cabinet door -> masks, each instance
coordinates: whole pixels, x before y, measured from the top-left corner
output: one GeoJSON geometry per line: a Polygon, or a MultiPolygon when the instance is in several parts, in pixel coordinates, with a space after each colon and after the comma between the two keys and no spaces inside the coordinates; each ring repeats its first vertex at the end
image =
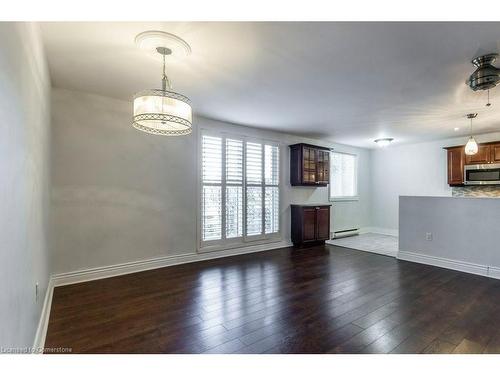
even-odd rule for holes
{"type": "Polygon", "coordinates": [[[316,238],[316,210],[313,208],[303,208],[303,242],[310,241],[314,241],[316,238]]]}
{"type": "Polygon", "coordinates": [[[490,144],[491,154],[491,160],[489,160],[493,163],[500,163],[500,143],[490,144]]]}
{"type": "Polygon", "coordinates": [[[315,184],[317,176],[316,177],[317,170],[316,163],[317,153],[316,149],[305,146],[303,148],[303,182],[307,184],[315,184]]]}
{"type": "Polygon", "coordinates": [[[316,212],[317,240],[328,240],[330,235],[330,211],[329,207],[317,207],[316,212]]]}
{"type": "Polygon", "coordinates": [[[328,184],[329,182],[329,158],[330,154],[329,151],[322,150],[318,150],[317,155],[318,153],[317,172],[317,183],[322,184],[328,184]]]}
{"type": "Polygon", "coordinates": [[[488,163],[490,162],[491,152],[490,145],[478,145],[478,152],[474,155],[466,155],[466,164],[483,164],[488,163]]]}
{"type": "Polygon", "coordinates": [[[465,156],[463,147],[455,147],[447,150],[448,168],[448,185],[459,185],[463,184],[464,176],[464,162],[465,156]]]}

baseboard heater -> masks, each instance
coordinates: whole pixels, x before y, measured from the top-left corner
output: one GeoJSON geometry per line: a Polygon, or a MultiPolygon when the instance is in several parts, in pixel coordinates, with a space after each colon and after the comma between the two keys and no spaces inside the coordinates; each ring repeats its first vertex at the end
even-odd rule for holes
{"type": "Polygon", "coordinates": [[[352,228],[354,229],[350,229],[339,231],[333,232],[332,239],[336,239],[346,237],[357,235],[359,235],[359,228],[352,228]]]}

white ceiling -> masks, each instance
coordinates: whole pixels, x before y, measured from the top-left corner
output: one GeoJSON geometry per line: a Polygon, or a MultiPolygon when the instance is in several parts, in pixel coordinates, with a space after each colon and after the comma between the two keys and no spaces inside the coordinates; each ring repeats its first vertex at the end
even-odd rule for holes
{"type": "Polygon", "coordinates": [[[380,137],[394,137],[397,142],[413,142],[462,135],[469,131],[465,114],[472,111],[480,113],[474,124],[476,133],[500,131],[500,87],[491,92],[493,106],[486,108],[486,92],[474,93],[463,83],[472,71],[471,58],[485,52],[498,52],[500,45],[500,23],[309,23],[305,22],[287,23],[198,22],[180,23],[124,22],[72,23],[42,23],[42,30],[53,86],[84,91],[130,101],[136,91],[160,86],[161,64],[159,59],[137,48],[134,43],[135,35],[146,30],[161,30],[176,34],[191,44],[192,54],[183,60],[173,59],[167,62],[167,71],[175,89],[191,98],[197,114],[234,123],[282,131],[364,147],[374,147],[373,139],[380,137]]]}

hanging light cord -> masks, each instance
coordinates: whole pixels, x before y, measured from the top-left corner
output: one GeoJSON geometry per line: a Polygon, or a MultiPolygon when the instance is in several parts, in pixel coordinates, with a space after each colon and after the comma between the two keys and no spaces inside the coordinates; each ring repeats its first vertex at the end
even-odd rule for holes
{"type": "Polygon", "coordinates": [[[470,136],[472,139],[472,123],[473,119],[477,116],[477,113],[471,113],[467,115],[467,118],[471,119],[470,120],[470,136]]]}
{"type": "Polygon", "coordinates": [[[168,87],[168,90],[172,90],[172,87],[170,81],[167,76],[166,73],[166,56],[167,55],[163,54],[163,69],[162,86],[162,90],[166,92],[168,87]]]}
{"type": "Polygon", "coordinates": [[[487,107],[491,106],[490,99],[490,91],[488,88],[487,93],[487,103],[486,105],[487,107]]]}

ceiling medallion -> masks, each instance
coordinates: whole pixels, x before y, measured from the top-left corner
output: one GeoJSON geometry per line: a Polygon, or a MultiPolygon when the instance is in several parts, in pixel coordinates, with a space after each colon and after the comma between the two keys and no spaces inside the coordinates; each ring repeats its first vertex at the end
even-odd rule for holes
{"type": "Polygon", "coordinates": [[[172,86],[166,74],[166,57],[173,54],[182,55],[189,55],[191,52],[189,45],[182,39],[172,34],[160,31],[147,31],[138,35],[135,40],[136,44],[141,48],[152,50],[161,55],[163,60],[162,83],[161,89],[149,89],[141,91],[134,96],[133,111],[133,126],[139,130],[151,134],[169,136],[178,136],[187,135],[192,132],[192,108],[189,98],[172,90],[172,86]]]}

